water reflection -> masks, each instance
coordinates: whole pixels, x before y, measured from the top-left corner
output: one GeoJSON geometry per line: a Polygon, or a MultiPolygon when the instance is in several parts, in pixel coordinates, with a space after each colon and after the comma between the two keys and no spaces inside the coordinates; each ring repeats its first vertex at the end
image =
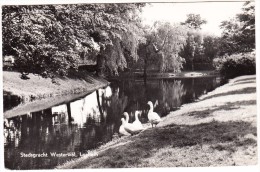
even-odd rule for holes
{"type": "Polygon", "coordinates": [[[117,133],[121,124],[120,120],[124,111],[128,112],[130,116],[130,122],[134,120],[134,112],[137,110],[142,112],[140,120],[144,123],[147,122],[147,114],[149,107],[147,104],[148,101],[157,102],[154,110],[162,116],[168,115],[169,111],[175,110],[180,107],[183,103],[188,103],[193,101],[202,94],[215,88],[219,84],[215,78],[196,78],[198,79],[166,80],[149,80],[145,83],[142,81],[113,81],[110,86],[96,91],[80,99],[47,109],[4,120],[4,134],[5,156],[5,164],[7,168],[14,169],[41,169],[52,168],[59,164],[71,159],[71,157],[61,158],[54,157],[40,158],[21,158],[20,153],[40,153],[61,152],[65,153],[70,152],[75,152],[77,156],[111,140],[117,133]]]}

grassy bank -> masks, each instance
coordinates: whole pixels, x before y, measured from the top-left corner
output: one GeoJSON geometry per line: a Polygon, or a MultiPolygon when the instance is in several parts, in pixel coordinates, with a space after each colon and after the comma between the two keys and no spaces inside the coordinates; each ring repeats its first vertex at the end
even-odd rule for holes
{"type": "Polygon", "coordinates": [[[96,150],[87,154],[76,160],[71,161],[57,167],[62,169],[79,168],[98,168],[143,167],[159,167],[216,166],[257,165],[257,151],[256,96],[256,80],[255,76],[242,76],[232,80],[227,84],[203,96],[196,102],[182,106],[180,110],[171,113],[155,128],[148,127],[145,131],[135,136],[131,136],[112,141],[96,150]]]}
{"type": "Polygon", "coordinates": [[[16,95],[20,97],[25,101],[30,101],[36,99],[40,99],[50,97],[57,96],[74,93],[79,93],[87,90],[97,86],[101,86],[107,84],[107,81],[99,78],[82,73],[80,78],[59,78],[55,79],[56,83],[52,83],[52,80],[49,78],[43,78],[40,76],[30,74],[27,76],[31,79],[25,80],[20,78],[20,73],[16,72],[12,72],[4,71],[3,74],[3,87],[4,93],[8,94],[16,95]]]}
{"type": "Polygon", "coordinates": [[[43,78],[39,76],[31,74],[28,75],[30,79],[24,80],[20,78],[20,73],[16,72],[3,71],[3,89],[4,95],[10,95],[18,97],[22,100],[23,103],[14,108],[10,111],[7,111],[4,113],[5,117],[11,117],[39,110],[74,99],[84,95],[104,86],[108,85],[107,81],[101,78],[96,77],[89,74],[83,73],[79,74],[79,76],[72,78],[56,78],[54,84],[50,78],[43,78]]]}

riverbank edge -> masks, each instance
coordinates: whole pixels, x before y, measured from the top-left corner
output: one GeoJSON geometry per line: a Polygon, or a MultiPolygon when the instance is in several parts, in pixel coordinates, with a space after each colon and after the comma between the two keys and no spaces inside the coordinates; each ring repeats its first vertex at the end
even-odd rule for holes
{"type": "MultiPolygon", "coordinates": [[[[159,73],[161,72],[148,72],[147,75],[147,79],[159,79],[157,78],[164,79],[171,79],[190,78],[209,77],[219,76],[220,75],[219,71],[215,70],[209,70],[205,71],[183,71],[178,73],[168,72],[159,73]]],[[[126,79],[133,78],[144,78],[143,73],[144,72],[138,71],[134,72],[125,72],[116,77],[114,76],[110,76],[109,78],[110,80],[123,79],[128,78],[126,79]]]]}
{"type": "Polygon", "coordinates": [[[25,114],[29,112],[33,112],[47,108],[73,100],[84,96],[100,88],[108,86],[111,83],[102,78],[90,75],[86,73],[82,73],[80,79],[74,78],[57,78],[56,81],[58,83],[52,83],[52,80],[49,78],[44,78],[31,74],[29,75],[30,79],[26,80],[21,80],[19,72],[11,72],[3,71],[3,96],[17,97],[15,98],[20,100],[22,103],[15,107],[11,109],[4,112],[4,117],[8,118],[25,114]]]}
{"type": "MultiPolygon", "coordinates": [[[[156,129],[147,128],[144,131],[137,135],[118,139],[113,140],[94,150],[90,151],[86,154],[81,157],[67,162],[63,164],[58,165],[55,169],[66,169],[89,168],[112,168],[98,155],[109,156],[112,152],[113,156],[109,161],[109,157],[106,157],[108,162],[114,159],[120,157],[124,159],[125,152],[129,151],[129,148],[124,148],[125,145],[138,145],[141,147],[140,143],[147,142],[147,138],[145,138],[146,134],[149,139],[149,135],[156,134],[162,129],[164,129],[168,132],[169,129],[166,127],[177,125],[178,123],[183,124],[178,129],[183,127],[183,125],[196,125],[197,122],[201,125],[207,124],[209,122],[216,126],[219,125],[221,126],[225,121],[230,119],[225,119],[224,122],[220,121],[218,125],[218,116],[214,116],[214,113],[210,111],[209,107],[214,107],[223,106],[223,101],[218,103],[214,100],[215,104],[211,104],[213,99],[220,100],[221,97],[225,102],[225,98],[220,96],[225,96],[227,95],[232,97],[233,93],[233,86],[236,82],[241,80],[245,80],[246,82],[241,83],[244,87],[241,88],[245,89],[248,87],[256,88],[255,82],[255,75],[243,76],[232,79],[226,84],[200,97],[199,100],[193,103],[183,105],[180,109],[174,112],[170,112],[163,120],[156,129]],[[212,117],[206,119],[194,120],[194,112],[199,112],[195,105],[199,103],[207,105],[202,113],[212,117]],[[251,81],[252,76],[254,78],[253,85],[246,85],[247,81],[251,81]],[[179,118],[178,122],[174,121],[179,118]],[[223,90],[227,90],[225,91],[222,93],[223,90]],[[187,119],[187,122],[184,120],[187,119]],[[128,138],[132,137],[132,139],[128,138]],[[106,163],[102,165],[102,163],[106,163]]],[[[241,106],[238,101],[234,106],[239,106],[236,107],[237,111],[241,110],[243,116],[234,116],[234,121],[244,121],[248,120],[254,125],[253,130],[248,131],[250,134],[245,135],[243,138],[239,136],[239,139],[248,141],[249,140],[255,143],[256,137],[256,120],[256,103],[251,103],[241,106]],[[244,111],[249,110],[245,108],[252,110],[249,117],[244,117],[244,111]],[[253,131],[253,133],[249,132],[253,131]]],[[[230,166],[236,165],[240,165],[239,162],[227,162],[221,158],[220,152],[227,152],[220,150],[219,151],[220,156],[217,156],[220,164],[212,164],[208,163],[198,166],[226,166],[230,163],[230,166]]],[[[253,151],[252,156],[246,151],[246,155],[241,155],[242,157],[250,155],[253,160],[244,163],[249,163],[247,164],[243,164],[243,160],[241,165],[255,165],[257,162],[257,156],[255,153],[256,146],[252,146],[253,151]]],[[[177,166],[173,164],[161,165],[162,159],[153,159],[148,163],[153,164],[153,162],[161,162],[158,166],[155,163],[155,166],[147,166],[145,167],[167,167],[165,166],[172,167],[177,166]]],[[[200,145],[196,146],[197,142],[195,145],[196,149],[202,149],[202,151],[196,152],[196,155],[204,154],[203,151],[208,151],[205,149],[212,149],[212,146],[206,145],[200,145]]],[[[254,102],[256,101],[256,92],[251,93],[243,92],[243,95],[247,98],[251,99],[252,96],[254,102]]],[[[155,154],[163,154],[163,158],[170,158],[167,156],[172,152],[168,152],[162,149],[158,149],[155,154]],[[165,157],[165,153],[168,155],[165,157]]],[[[183,149],[179,152],[180,156],[184,151],[185,156],[189,157],[189,152],[186,151],[186,149],[193,149],[193,145],[189,146],[189,142],[187,147],[185,145],[185,152],[183,149]]],[[[224,144],[220,143],[218,145],[214,145],[216,149],[215,149],[213,153],[206,156],[210,156],[215,157],[215,151],[218,151],[219,147],[223,146],[225,150],[224,144]]],[[[119,164],[119,167],[129,167],[129,166],[123,164],[121,159],[117,159],[121,162],[114,162],[114,164],[119,164]],[[122,162],[122,166],[120,164],[122,162]]],[[[235,107],[231,106],[224,110],[228,113],[233,113],[233,108],[235,107]]],[[[136,151],[134,152],[142,152],[144,148],[135,147],[136,151]]],[[[241,150],[239,149],[238,153],[231,157],[239,156],[240,159],[241,150]]],[[[160,137],[166,137],[163,133],[160,132],[160,137]]],[[[126,157],[130,161],[135,157],[126,157]]],[[[141,165],[135,166],[133,163],[133,167],[144,167],[141,165]]],[[[237,123],[239,124],[233,125],[240,127],[241,123],[237,123]]],[[[189,166],[189,164],[184,164],[181,166],[189,166]]],[[[137,158],[141,158],[140,161],[145,161],[140,157],[137,158]]],[[[196,157],[196,161],[201,159],[196,157]]],[[[209,162],[208,158],[205,162],[209,162]]],[[[242,96],[240,100],[243,100],[242,96]]],[[[176,156],[177,159],[174,161],[178,161],[176,156]]]]}
{"type": "Polygon", "coordinates": [[[44,99],[50,97],[60,96],[68,94],[77,94],[82,92],[86,92],[92,88],[103,87],[109,84],[107,80],[85,73],[81,73],[81,78],[77,79],[78,78],[66,78],[68,77],[60,78],[56,78],[54,84],[50,78],[44,78],[31,74],[27,75],[30,79],[26,80],[20,79],[20,73],[16,72],[3,71],[3,90],[4,96],[10,94],[10,95],[19,97],[23,102],[26,102],[40,99],[44,99]]]}

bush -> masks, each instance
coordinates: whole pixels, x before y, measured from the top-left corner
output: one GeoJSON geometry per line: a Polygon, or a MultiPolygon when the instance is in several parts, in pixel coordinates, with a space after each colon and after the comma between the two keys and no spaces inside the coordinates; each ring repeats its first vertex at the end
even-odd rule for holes
{"type": "Polygon", "coordinates": [[[255,55],[255,51],[248,53],[231,54],[233,55],[227,56],[227,55],[220,57],[216,58],[213,60],[213,64],[216,70],[218,70],[220,73],[222,75],[228,79],[243,75],[248,75],[255,74],[256,72],[255,55]]]}

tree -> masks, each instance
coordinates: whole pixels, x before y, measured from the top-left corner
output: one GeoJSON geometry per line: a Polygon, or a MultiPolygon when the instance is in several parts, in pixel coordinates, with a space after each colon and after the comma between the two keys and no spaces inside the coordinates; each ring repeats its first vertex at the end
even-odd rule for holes
{"type": "Polygon", "coordinates": [[[201,29],[201,25],[204,24],[208,23],[207,22],[207,21],[201,18],[200,14],[188,14],[187,16],[187,20],[186,18],[185,22],[180,23],[183,25],[186,25],[190,28],[197,29],[201,29]]]}
{"type": "Polygon", "coordinates": [[[194,60],[196,60],[201,59],[201,58],[203,55],[203,47],[202,42],[203,44],[203,38],[200,32],[198,31],[201,29],[201,25],[207,23],[207,21],[201,18],[202,17],[198,14],[188,14],[186,19],[185,22],[182,22],[181,25],[185,25],[189,27],[188,36],[185,44],[180,53],[181,57],[185,58],[186,62],[186,68],[189,68],[190,65],[190,69],[193,71],[194,69],[194,60]]]}
{"type": "Polygon", "coordinates": [[[99,53],[97,57],[98,67],[100,69],[100,73],[118,74],[118,69],[122,70],[127,67],[127,57],[136,61],[138,58],[137,50],[140,42],[144,41],[143,34],[141,26],[141,21],[139,17],[139,13],[141,8],[145,4],[97,4],[94,9],[100,9],[97,11],[103,11],[103,13],[94,15],[93,24],[95,26],[92,31],[94,40],[100,44],[101,48],[99,53]],[[109,20],[104,22],[104,19],[109,20]]]}
{"type": "Polygon", "coordinates": [[[186,30],[185,26],[175,25],[171,25],[170,23],[156,22],[152,28],[147,29],[145,37],[147,42],[140,44],[139,49],[139,55],[143,64],[144,72],[144,78],[147,74],[147,66],[152,63],[158,65],[160,72],[172,71],[173,72],[178,72],[182,69],[183,59],[178,54],[181,48],[185,42],[186,36],[186,30]]]}
{"type": "Polygon", "coordinates": [[[221,29],[223,29],[221,39],[220,55],[228,54],[229,55],[234,54],[232,53],[249,52],[256,48],[255,47],[255,7],[254,3],[250,1],[251,2],[245,2],[243,10],[242,8],[243,13],[239,14],[234,18],[230,20],[227,21],[223,21],[220,26],[221,29]]]}
{"type": "Polygon", "coordinates": [[[205,35],[203,41],[204,52],[203,53],[205,58],[203,59],[206,61],[211,63],[211,64],[213,63],[213,59],[218,56],[219,50],[219,37],[214,36],[210,35],[205,35]]]}
{"type": "Polygon", "coordinates": [[[182,48],[179,54],[180,54],[180,56],[184,58],[186,62],[186,69],[190,69],[190,70],[194,71],[194,61],[198,61],[198,59],[201,59],[203,55],[203,39],[202,35],[199,31],[193,30],[189,30],[187,34],[187,37],[185,45],[182,48]]]}
{"type": "Polygon", "coordinates": [[[184,59],[179,56],[179,53],[182,47],[184,46],[186,38],[187,33],[187,29],[183,26],[177,25],[172,25],[169,23],[163,23],[158,26],[157,33],[155,34],[155,38],[156,40],[155,45],[157,45],[157,51],[155,52],[160,52],[160,57],[161,55],[160,62],[160,72],[171,71],[175,73],[178,72],[182,69],[182,64],[184,63],[184,59]]]}
{"type": "Polygon", "coordinates": [[[76,17],[73,13],[75,9],[75,5],[51,5],[47,6],[3,6],[3,32],[4,38],[3,42],[4,54],[10,54],[16,56],[16,65],[21,72],[27,72],[50,76],[57,75],[67,75],[70,68],[75,69],[77,68],[77,63],[80,59],[80,51],[94,51],[94,45],[92,40],[82,28],[82,24],[77,23],[78,21],[72,19],[76,17]],[[77,34],[81,30],[81,34],[77,34]]]}
{"type": "Polygon", "coordinates": [[[244,35],[243,39],[245,42],[246,46],[244,50],[246,51],[250,51],[253,49],[255,49],[255,3],[251,1],[247,1],[249,2],[245,2],[244,6],[243,10],[242,8],[243,13],[237,15],[237,17],[240,22],[242,26],[241,30],[243,37],[244,35]]]}
{"type": "Polygon", "coordinates": [[[118,70],[127,67],[125,54],[129,51],[129,58],[138,59],[137,50],[139,42],[142,41],[142,33],[140,27],[140,20],[137,14],[145,4],[79,4],[75,5],[47,5],[25,6],[3,6],[3,55],[12,55],[16,57],[15,63],[20,72],[29,72],[39,74],[43,76],[68,75],[70,70],[77,70],[78,66],[84,59],[97,61],[98,65],[110,71],[116,74],[118,70]]]}

